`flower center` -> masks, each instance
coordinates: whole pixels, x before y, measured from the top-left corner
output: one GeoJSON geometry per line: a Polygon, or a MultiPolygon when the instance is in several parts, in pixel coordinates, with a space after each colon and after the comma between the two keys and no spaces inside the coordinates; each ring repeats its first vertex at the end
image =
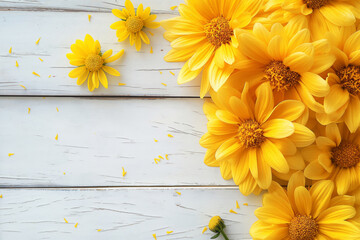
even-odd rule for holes
{"type": "Polygon", "coordinates": [[[360,93],[360,66],[359,66],[350,65],[346,67],[343,67],[338,71],[336,73],[339,78],[343,89],[345,89],[350,93],[355,95],[356,94],[360,93]]]}
{"type": "Polygon", "coordinates": [[[297,216],[291,220],[289,227],[289,235],[291,240],[313,240],[316,238],[318,231],[318,227],[316,222],[312,217],[301,215],[297,216]]]}
{"type": "Polygon", "coordinates": [[[100,55],[94,54],[90,54],[85,60],[85,65],[88,70],[92,72],[97,71],[103,66],[104,62],[104,61],[100,55]]]}
{"type": "Polygon", "coordinates": [[[290,68],[283,64],[282,61],[273,61],[268,65],[266,66],[265,71],[265,75],[264,80],[265,80],[269,81],[272,88],[277,90],[278,91],[288,90],[289,89],[299,82],[301,75],[296,72],[290,70],[290,68]]]}
{"type": "Polygon", "coordinates": [[[304,4],[308,5],[307,6],[307,8],[318,9],[324,6],[330,2],[332,0],[303,0],[304,4]]]}
{"type": "Polygon", "coordinates": [[[211,20],[211,21],[204,26],[204,30],[208,41],[212,44],[217,47],[219,47],[223,44],[226,44],[230,42],[233,35],[233,29],[229,26],[229,21],[225,18],[221,16],[211,20]]]}
{"type": "Polygon", "coordinates": [[[337,166],[343,168],[348,168],[356,166],[359,163],[360,159],[360,149],[358,145],[352,143],[346,142],[341,142],[339,146],[332,149],[332,162],[337,166]]]}
{"type": "Polygon", "coordinates": [[[247,148],[254,148],[258,147],[265,141],[265,137],[263,135],[263,129],[261,129],[260,124],[257,122],[253,120],[247,120],[243,122],[239,125],[238,140],[247,148]]]}
{"type": "Polygon", "coordinates": [[[126,27],[128,31],[132,33],[136,33],[143,29],[144,25],[144,23],[143,21],[140,17],[136,16],[130,16],[126,21],[126,27]]]}

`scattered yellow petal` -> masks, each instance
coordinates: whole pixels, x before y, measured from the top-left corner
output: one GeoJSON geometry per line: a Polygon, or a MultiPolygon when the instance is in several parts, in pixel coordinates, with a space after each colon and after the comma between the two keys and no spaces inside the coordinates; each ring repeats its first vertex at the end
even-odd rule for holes
{"type": "Polygon", "coordinates": [[[38,45],[41,38],[40,38],[36,41],[36,45],[38,45]]]}
{"type": "Polygon", "coordinates": [[[231,213],[237,214],[238,213],[231,209],[228,211],[231,213]]]}
{"type": "Polygon", "coordinates": [[[78,224],[77,222],[74,226],[76,229],[78,225],[78,224]]]}
{"type": "Polygon", "coordinates": [[[42,63],[44,60],[40,58],[39,59],[42,63]]]}
{"type": "Polygon", "coordinates": [[[14,155],[14,153],[9,153],[8,156],[10,157],[14,155]]]}
{"type": "Polygon", "coordinates": [[[164,83],[160,83],[164,86],[166,86],[168,85],[164,83]]]}
{"type": "Polygon", "coordinates": [[[165,155],[166,160],[170,160],[168,158],[168,154],[165,154],[165,155]]]}
{"type": "Polygon", "coordinates": [[[236,208],[239,209],[240,207],[238,201],[236,201],[236,208]]]}
{"type": "Polygon", "coordinates": [[[153,47],[151,45],[150,52],[152,55],[153,53],[153,47]]]}
{"type": "Polygon", "coordinates": [[[156,139],[154,139],[154,142],[158,142],[158,140],[156,139]]]}
{"type": "Polygon", "coordinates": [[[32,72],[32,74],[37,76],[40,77],[40,75],[38,73],[34,72],[32,72]]]}
{"type": "Polygon", "coordinates": [[[55,137],[55,140],[58,140],[58,133],[55,137]]]}
{"type": "Polygon", "coordinates": [[[88,21],[90,22],[92,16],[90,15],[88,15],[88,21]]]}
{"type": "Polygon", "coordinates": [[[127,84],[124,83],[118,83],[119,86],[123,86],[127,84]]]}
{"type": "Polygon", "coordinates": [[[98,232],[102,231],[102,229],[97,229],[98,232]]]}
{"type": "Polygon", "coordinates": [[[127,173],[124,168],[123,166],[122,168],[123,172],[122,173],[123,178],[127,173]]]}
{"type": "Polygon", "coordinates": [[[63,175],[66,175],[65,171],[64,173],[63,171],[63,175]]]}
{"type": "Polygon", "coordinates": [[[175,76],[175,73],[171,71],[170,70],[170,74],[173,74],[171,75],[175,76]]]}
{"type": "Polygon", "coordinates": [[[58,113],[59,111],[58,107],[57,106],[56,109],[58,113]]]}
{"type": "Polygon", "coordinates": [[[162,70],[161,72],[160,70],[160,74],[163,74],[162,70]]]}
{"type": "Polygon", "coordinates": [[[171,10],[175,10],[177,7],[178,6],[174,6],[170,7],[171,10]]]}
{"type": "Polygon", "coordinates": [[[9,52],[10,55],[12,52],[12,47],[10,47],[9,52]]]}
{"type": "Polygon", "coordinates": [[[16,63],[16,67],[19,67],[19,64],[17,60],[16,63]]]}
{"type": "Polygon", "coordinates": [[[154,239],[157,240],[156,234],[153,234],[154,239]]]}
{"type": "Polygon", "coordinates": [[[159,161],[160,163],[160,159],[156,158],[154,158],[155,163],[158,164],[159,161]]]}
{"type": "Polygon", "coordinates": [[[242,205],[247,206],[248,206],[248,203],[245,203],[242,205]]]}
{"type": "Polygon", "coordinates": [[[31,108],[28,108],[28,114],[30,114],[31,108]]]}
{"type": "Polygon", "coordinates": [[[149,31],[149,33],[151,36],[155,36],[153,35],[155,34],[149,31]]]}
{"type": "Polygon", "coordinates": [[[1,193],[0,198],[3,198],[3,195],[1,193]]]}
{"type": "Polygon", "coordinates": [[[181,195],[181,192],[176,191],[177,194],[180,195],[181,195]]]}
{"type": "Polygon", "coordinates": [[[49,75],[48,78],[51,78],[51,75],[49,75]]]}
{"type": "Polygon", "coordinates": [[[202,234],[203,234],[208,230],[207,227],[204,227],[203,232],[202,230],[202,234]]]}
{"type": "Polygon", "coordinates": [[[67,224],[68,222],[66,218],[65,217],[64,220],[67,224]]]}
{"type": "Polygon", "coordinates": [[[173,231],[168,231],[165,233],[169,234],[173,233],[173,231]]]}
{"type": "Polygon", "coordinates": [[[173,135],[169,134],[168,135],[169,138],[173,138],[173,135]]]}
{"type": "Polygon", "coordinates": [[[163,157],[159,155],[158,158],[159,156],[159,158],[164,160],[164,158],[163,157]]]}
{"type": "Polygon", "coordinates": [[[23,85],[19,85],[22,87],[26,90],[26,87],[23,85]]]}

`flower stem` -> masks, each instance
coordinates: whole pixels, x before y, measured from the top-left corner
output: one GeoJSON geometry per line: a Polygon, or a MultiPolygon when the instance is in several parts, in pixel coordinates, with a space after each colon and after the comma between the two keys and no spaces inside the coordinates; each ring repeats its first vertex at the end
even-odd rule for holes
{"type": "Polygon", "coordinates": [[[220,232],[224,238],[225,240],[229,240],[229,239],[226,234],[225,234],[223,230],[220,230],[220,232]]]}

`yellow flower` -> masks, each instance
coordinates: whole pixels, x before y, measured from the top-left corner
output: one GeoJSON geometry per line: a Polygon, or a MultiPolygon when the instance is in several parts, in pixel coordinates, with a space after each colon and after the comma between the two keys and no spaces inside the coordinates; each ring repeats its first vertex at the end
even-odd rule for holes
{"type": "Polygon", "coordinates": [[[120,76],[120,73],[112,67],[106,66],[107,63],[110,63],[120,58],[123,54],[125,50],[122,50],[118,53],[112,56],[112,50],[108,50],[102,54],[100,44],[98,40],[94,41],[94,40],[91,36],[87,34],[84,41],[76,40],[76,43],[71,45],[72,53],[69,53],[65,56],[70,60],[70,64],[78,67],[73,70],[69,73],[69,77],[73,78],[77,78],[77,84],[79,85],[83,84],[88,79],[88,87],[89,91],[93,91],[94,89],[99,87],[99,81],[106,88],[108,88],[108,81],[105,72],[112,75],[116,76],[120,76]]]}
{"type": "Polygon", "coordinates": [[[227,180],[233,178],[235,184],[239,185],[239,189],[245,196],[253,192],[257,194],[263,189],[267,189],[271,184],[272,174],[287,181],[293,172],[304,169],[305,163],[296,147],[304,147],[313,143],[316,135],[303,125],[293,122],[304,112],[305,106],[298,100],[286,100],[275,106],[270,84],[266,82],[258,87],[256,91],[256,101],[253,100],[252,93],[248,92],[248,87],[246,83],[242,94],[231,88],[223,87],[218,93],[210,92],[214,103],[206,102],[204,106],[204,111],[208,119],[208,132],[200,139],[200,144],[207,149],[204,162],[209,166],[219,167],[223,178],[227,180]]]}
{"type": "Polygon", "coordinates": [[[335,56],[330,54],[331,46],[327,40],[321,40],[314,42],[310,42],[310,33],[307,28],[307,20],[303,17],[299,16],[291,19],[289,23],[284,27],[281,24],[277,23],[272,26],[271,31],[268,31],[263,25],[258,23],[254,25],[253,33],[249,33],[237,32],[240,51],[250,59],[248,60],[240,61],[235,65],[240,70],[228,81],[232,83],[238,84],[246,80],[252,87],[256,87],[263,82],[269,82],[273,90],[276,104],[285,99],[298,99],[305,103],[305,105],[315,112],[324,112],[323,106],[314,97],[323,97],[327,95],[329,91],[329,86],[319,74],[329,69],[335,61],[335,56]]]}
{"type": "Polygon", "coordinates": [[[236,50],[238,46],[238,42],[234,34],[234,29],[250,29],[254,22],[254,18],[260,10],[262,6],[262,0],[256,0],[252,1],[244,0],[188,0],[186,4],[180,4],[179,8],[180,16],[172,19],[165,20],[160,24],[167,30],[163,36],[171,43],[172,50],[165,56],[165,60],[169,62],[181,62],[186,61],[178,77],[178,83],[182,84],[193,80],[204,70],[202,77],[200,95],[202,98],[210,89],[210,85],[216,92],[224,84],[233,71],[232,65],[236,58],[241,58],[240,53],[236,50]]]}
{"type": "Polygon", "coordinates": [[[359,116],[360,107],[360,31],[355,32],[355,26],[352,27],[342,28],[332,32],[332,34],[328,33],[329,38],[332,42],[334,46],[334,52],[337,58],[327,78],[327,81],[330,86],[330,92],[324,99],[324,104],[325,114],[317,114],[317,117],[320,122],[325,125],[337,121],[344,121],[351,132],[355,132],[360,126],[360,114],[359,116]]]}
{"type": "Polygon", "coordinates": [[[119,42],[126,40],[129,36],[130,44],[133,46],[135,43],[136,50],[139,51],[141,50],[141,45],[142,41],[146,44],[151,43],[147,35],[143,30],[146,28],[150,28],[154,29],[159,27],[160,23],[154,21],[157,16],[150,13],[150,7],[147,7],[144,11],[143,4],[140,4],[137,9],[136,13],[133,5],[130,0],[125,0],[125,8],[121,10],[117,9],[113,9],[112,12],[115,16],[121,19],[121,21],[115,22],[109,28],[117,30],[116,34],[119,42]]]}
{"type": "Polygon", "coordinates": [[[297,172],[291,178],[285,191],[278,183],[273,182],[268,193],[264,194],[263,199],[263,206],[255,211],[255,215],[259,220],[252,225],[250,233],[254,240],[283,240],[287,239],[294,240],[351,240],[360,239],[360,229],[348,220],[354,217],[356,213],[354,206],[354,197],[346,196],[340,196],[332,197],[334,186],[333,181],[325,180],[316,183],[308,190],[305,186],[305,179],[302,172],[297,172]]]}
{"type": "Polygon", "coordinates": [[[265,11],[273,11],[277,12],[277,15],[284,13],[284,20],[285,22],[287,17],[297,16],[299,15],[306,16],[309,21],[309,26],[312,33],[316,34],[317,31],[324,28],[336,26],[351,26],[355,24],[356,20],[360,18],[360,1],[356,0],[268,0],[265,6],[265,11]]]}
{"type": "Polygon", "coordinates": [[[351,134],[344,124],[338,125],[334,123],[326,126],[325,134],[316,138],[316,145],[310,146],[302,150],[303,156],[309,163],[305,170],[305,176],[310,179],[317,180],[329,179],[335,181],[337,192],[340,195],[347,194],[348,192],[360,187],[360,132],[358,132],[351,134]]]}

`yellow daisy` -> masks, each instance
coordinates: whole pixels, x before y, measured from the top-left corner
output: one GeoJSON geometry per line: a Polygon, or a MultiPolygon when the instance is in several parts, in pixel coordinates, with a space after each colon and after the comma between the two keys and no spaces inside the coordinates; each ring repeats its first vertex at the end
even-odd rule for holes
{"type": "Polygon", "coordinates": [[[252,193],[258,194],[262,189],[266,189],[270,186],[273,174],[282,179],[288,180],[292,172],[304,169],[305,165],[301,155],[296,148],[311,145],[315,139],[314,133],[301,124],[293,122],[303,113],[305,106],[298,100],[286,100],[274,107],[273,93],[268,82],[259,86],[256,92],[256,102],[249,92],[247,84],[241,94],[232,88],[223,87],[218,93],[211,91],[211,95],[214,103],[208,102],[204,103],[204,111],[208,119],[208,132],[200,139],[200,145],[207,149],[204,161],[208,166],[219,167],[223,178],[227,180],[232,178],[244,195],[252,193]]]}
{"type": "Polygon", "coordinates": [[[330,93],[324,97],[324,104],[325,114],[319,114],[317,115],[319,122],[325,125],[336,121],[344,121],[351,132],[355,132],[360,126],[360,114],[359,116],[360,107],[360,31],[355,32],[355,27],[340,28],[337,32],[328,33],[327,35],[334,47],[334,52],[337,58],[327,78],[327,81],[330,86],[330,93]]]}
{"type": "Polygon", "coordinates": [[[117,9],[113,9],[112,12],[115,16],[122,20],[114,23],[109,27],[112,29],[117,30],[116,34],[119,42],[126,40],[129,36],[130,44],[133,46],[135,43],[136,50],[139,51],[141,50],[141,45],[142,41],[146,44],[151,43],[147,35],[143,30],[146,28],[158,28],[160,25],[160,23],[154,21],[157,16],[150,13],[150,7],[147,7],[144,11],[143,4],[140,4],[137,9],[136,13],[133,5],[130,0],[125,0],[125,8],[121,10],[117,9]]]}
{"type": "Polygon", "coordinates": [[[224,84],[233,71],[232,65],[236,58],[241,58],[241,55],[236,50],[238,46],[238,42],[234,34],[234,29],[250,29],[254,22],[254,18],[260,10],[262,6],[263,0],[189,0],[184,4],[180,4],[179,8],[180,16],[172,19],[165,20],[161,24],[166,30],[164,37],[171,42],[172,50],[165,56],[165,60],[169,62],[182,62],[186,61],[178,77],[178,83],[182,84],[193,80],[204,70],[202,77],[200,95],[202,98],[210,89],[210,85],[216,92],[224,84]]]}
{"type": "Polygon", "coordinates": [[[340,195],[347,194],[348,192],[360,187],[360,132],[358,132],[351,134],[344,124],[338,125],[334,123],[326,126],[326,130],[324,136],[317,137],[316,144],[308,147],[302,150],[303,155],[305,159],[309,163],[305,170],[305,176],[310,179],[317,180],[329,179],[335,181],[337,192],[340,195]]]}
{"type": "Polygon", "coordinates": [[[329,91],[329,87],[325,80],[319,75],[330,68],[335,60],[335,56],[330,54],[331,46],[327,40],[321,40],[314,42],[310,42],[310,33],[307,27],[307,21],[305,17],[299,16],[291,19],[289,23],[284,27],[278,23],[274,24],[269,32],[263,25],[258,23],[254,26],[253,33],[236,32],[238,38],[240,51],[250,59],[237,62],[235,67],[240,70],[228,81],[236,85],[244,81],[249,82],[251,88],[255,87],[264,82],[269,82],[273,91],[276,104],[285,99],[294,99],[303,101],[307,107],[316,112],[324,112],[323,106],[314,97],[323,97],[327,95],[329,91]]]}
{"type": "Polygon", "coordinates": [[[278,12],[278,16],[281,12],[285,12],[284,17],[284,21],[288,20],[289,17],[297,16],[299,15],[306,16],[309,22],[309,26],[312,33],[316,34],[317,31],[324,28],[332,28],[335,26],[351,26],[355,24],[357,19],[360,19],[360,1],[356,0],[268,0],[265,6],[265,11],[273,11],[278,12]]]}
{"type": "Polygon", "coordinates": [[[112,67],[106,66],[106,64],[110,63],[120,58],[123,54],[125,50],[122,50],[116,54],[112,56],[112,50],[108,50],[102,54],[100,44],[98,40],[94,41],[94,39],[88,34],[87,34],[84,41],[76,40],[76,43],[71,45],[72,54],[71,52],[66,55],[69,60],[71,65],[78,66],[69,73],[69,77],[73,78],[77,78],[77,84],[82,85],[88,79],[88,87],[89,91],[93,91],[94,89],[99,87],[99,81],[106,88],[108,88],[108,81],[105,72],[111,75],[120,76],[120,73],[112,67]]]}
{"type": "Polygon", "coordinates": [[[278,183],[273,182],[268,193],[264,194],[263,199],[263,206],[255,211],[255,215],[259,220],[252,225],[250,233],[254,240],[346,240],[351,240],[360,239],[360,229],[348,220],[356,216],[356,210],[354,207],[354,197],[348,196],[339,196],[333,197],[334,185],[332,181],[325,180],[315,183],[309,190],[305,186],[305,179],[302,172],[297,172],[291,178],[287,186],[287,190],[283,189],[278,183]]]}

